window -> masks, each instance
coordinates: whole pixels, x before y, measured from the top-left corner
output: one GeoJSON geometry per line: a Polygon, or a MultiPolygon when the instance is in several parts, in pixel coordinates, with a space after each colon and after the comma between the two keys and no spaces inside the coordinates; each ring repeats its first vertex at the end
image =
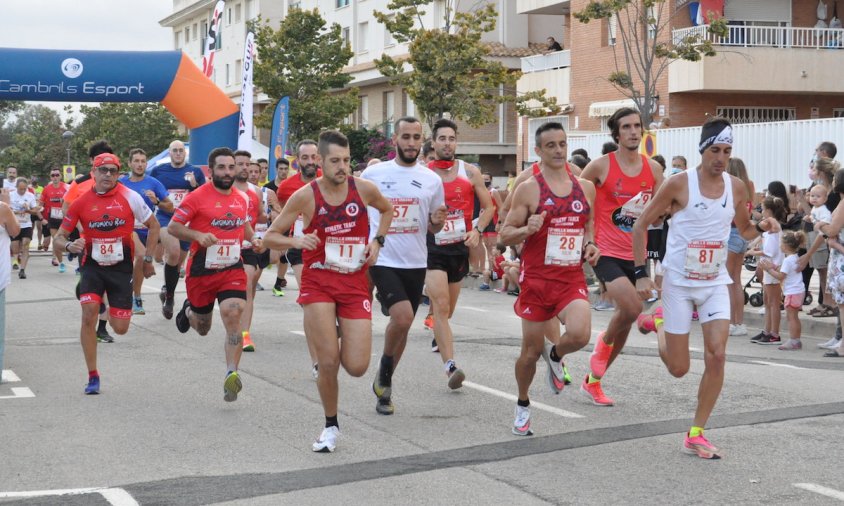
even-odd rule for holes
{"type": "Polygon", "coordinates": [[[767,122],[790,121],[796,119],[796,108],[792,107],[761,107],[739,106],[716,106],[716,115],[723,117],[735,124],[750,123],[762,123],[767,122]]]}
{"type": "Polygon", "coordinates": [[[198,27],[197,23],[194,23],[192,28],[193,32],[193,40],[197,40],[198,34],[198,27]]]}
{"type": "MultiPolygon", "coordinates": [[[[388,30],[386,26],[384,26],[384,47],[390,47],[395,45],[396,41],[392,33],[388,30]]],[[[394,15],[391,19],[392,20],[394,19],[394,15]]]]}
{"type": "Polygon", "coordinates": [[[236,60],[235,65],[236,79],[237,83],[242,81],[242,75],[243,67],[242,60],[238,59],[240,60],[236,60]]]}
{"type": "Polygon", "coordinates": [[[383,103],[384,119],[383,117],[385,135],[388,137],[392,136],[393,130],[393,122],[395,119],[395,95],[393,91],[388,91],[383,94],[384,104],[383,103]]]}
{"type": "Polygon", "coordinates": [[[350,35],[350,28],[348,27],[343,27],[341,33],[342,38],[344,42],[347,46],[351,46],[350,35]]]}
{"type": "Polygon", "coordinates": [[[527,149],[528,162],[537,162],[540,158],[535,152],[535,133],[538,128],[544,124],[551,122],[557,122],[561,123],[566,131],[569,131],[569,120],[568,116],[552,116],[548,117],[529,119],[528,124],[527,149]]]}
{"type": "Polygon", "coordinates": [[[360,125],[359,126],[363,128],[367,128],[369,124],[369,120],[368,109],[369,109],[368,102],[368,96],[360,96],[360,103],[358,113],[359,121],[360,125]]]}
{"type": "Polygon", "coordinates": [[[336,8],[340,8],[348,6],[350,4],[350,0],[336,0],[336,8]]]}
{"type": "Polygon", "coordinates": [[[232,21],[232,9],[230,6],[227,10],[226,15],[226,19],[227,19],[226,23],[227,25],[231,25],[232,21]]]}
{"type": "Polygon", "coordinates": [[[840,118],[844,117],[844,108],[833,108],[832,115],[833,118],[840,118]]]}
{"type": "Polygon", "coordinates": [[[659,6],[653,6],[647,8],[647,13],[649,20],[653,19],[653,23],[648,23],[648,39],[654,39],[658,30],[659,22],[658,15],[659,17],[659,6]]]}
{"type": "Polygon", "coordinates": [[[616,45],[617,39],[617,21],[618,23],[617,15],[612,15],[607,21],[607,45],[612,46],[616,45]]]}
{"type": "Polygon", "coordinates": [[[253,0],[246,0],[245,7],[245,12],[244,12],[246,20],[251,20],[253,17],[253,0]]]}
{"type": "Polygon", "coordinates": [[[208,31],[208,23],[204,21],[201,26],[201,31],[200,37],[201,35],[201,39],[204,43],[204,39],[207,37],[208,31]]]}
{"type": "Polygon", "coordinates": [[[225,67],[225,83],[227,86],[231,84],[230,64],[226,64],[225,67]]]}
{"type": "Polygon", "coordinates": [[[416,113],[415,108],[415,104],[412,99],[406,91],[404,91],[403,94],[404,116],[415,116],[416,113]]]}
{"type": "Polygon", "coordinates": [[[191,27],[187,26],[184,31],[185,35],[185,38],[184,38],[186,45],[190,40],[190,28],[191,27]]]}
{"type": "Polygon", "coordinates": [[[241,21],[241,4],[237,3],[234,8],[235,10],[235,23],[240,23],[241,21]]]}
{"type": "Polygon", "coordinates": [[[363,53],[368,51],[368,22],[363,22],[358,24],[357,43],[357,53],[363,53]]]}
{"type": "Polygon", "coordinates": [[[174,35],[174,46],[177,50],[181,48],[181,32],[175,32],[174,35]]]}

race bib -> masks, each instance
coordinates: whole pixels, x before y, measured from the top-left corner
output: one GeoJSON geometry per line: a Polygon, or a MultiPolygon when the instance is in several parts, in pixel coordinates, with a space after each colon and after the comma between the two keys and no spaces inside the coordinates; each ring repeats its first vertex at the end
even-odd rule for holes
{"type": "Polygon", "coordinates": [[[237,239],[218,239],[216,244],[206,249],[205,269],[222,269],[238,263],[240,260],[241,245],[237,239]]]}
{"type": "Polygon", "coordinates": [[[49,217],[52,219],[63,219],[63,212],[61,207],[51,207],[49,217]]]}
{"type": "Polygon", "coordinates": [[[325,264],[328,269],[344,273],[350,273],[359,270],[363,265],[365,260],[364,256],[366,245],[365,237],[326,237],[325,244],[325,264]]]}
{"type": "Polygon", "coordinates": [[[727,256],[727,249],[725,243],[721,241],[693,241],[687,246],[684,270],[688,279],[710,280],[717,278],[720,273],[721,267],[725,264],[727,256]]]}
{"type": "Polygon", "coordinates": [[[119,237],[115,238],[92,238],[92,257],[99,265],[104,266],[114,265],[124,260],[124,255],[122,238],[119,237]]]}
{"type": "Polygon", "coordinates": [[[418,232],[420,228],[420,208],[418,202],[418,198],[391,198],[390,200],[393,206],[393,218],[387,234],[405,234],[418,232]]]}
{"type": "Polygon", "coordinates": [[[180,206],[185,197],[190,191],[183,189],[174,189],[169,191],[168,196],[173,203],[175,208],[181,207],[180,206]]]}
{"type": "Polygon", "coordinates": [[[256,224],[254,227],[254,234],[259,238],[263,239],[268,229],[268,224],[264,223],[265,224],[256,224]]]}
{"type": "Polygon", "coordinates": [[[31,223],[31,219],[30,214],[24,211],[20,211],[22,212],[16,212],[14,213],[19,224],[22,225],[26,225],[27,223],[31,223]]]}
{"type": "Polygon", "coordinates": [[[300,215],[296,220],[294,224],[293,231],[293,237],[302,237],[304,236],[303,229],[304,228],[303,223],[303,219],[300,215]]]}
{"type": "Polygon", "coordinates": [[[466,226],[462,210],[458,210],[457,212],[449,213],[442,229],[435,236],[435,244],[440,245],[455,244],[463,241],[466,234],[466,226]]]}
{"type": "Polygon", "coordinates": [[[568,266],[577,266],[581,264],[584,233],[583,229],[548,228],[544,263],[545,265],[568,266]]]}
{"type": "Polygon", "coordinates": [[[649,201],[652,195],[649,191],[644,191],[639,193],[624,204],[621,209],[621,216],[631,218],[638,219],[643,212],[646,205],[649,201]]]}

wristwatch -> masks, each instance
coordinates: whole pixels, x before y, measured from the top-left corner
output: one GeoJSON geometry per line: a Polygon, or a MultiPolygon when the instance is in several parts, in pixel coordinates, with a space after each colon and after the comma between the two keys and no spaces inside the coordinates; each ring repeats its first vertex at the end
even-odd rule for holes
{"type": "Polygon", "coordinates": [[[378,236],[373,237],[374,241],[378,242],[381,247],[383,247],[385,243],[385,236],[383,235],[378,235],[378,236]]]}
{"type": "Polygon", "coordinates": [[[152,263],[153,261],[153,257],[148,255],[147,255],[143,257],[143,262],[148,263],[152,263]]]}

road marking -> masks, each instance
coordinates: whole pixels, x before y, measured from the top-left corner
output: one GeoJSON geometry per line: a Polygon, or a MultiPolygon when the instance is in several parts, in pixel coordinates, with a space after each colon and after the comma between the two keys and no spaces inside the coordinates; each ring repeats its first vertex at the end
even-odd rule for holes
{"type": "Polygon", "coordinates": [[[844,492],[819,485],[811,483],[796,483],[792,486],[802,489],[818,494],[822,495],[839,500],[840,501],[844,501],[844,492]]]}
{"type": "Polygon", "coordinates": [[[0,499],[17,498],[32,498],[53,496],[82,495],[98,493],[113,506],[138,506],[139,503],[125,490],[121,488],[81,488],[77,489],[64,489],[33,491],[15,492],[0,492],[0,499]]]}
{"type": "Polygon", "coordinates": [[[109,488],[98,491],[108,502],[114,506],[139,506],[139,503],[125,490],[121,488],[109,488]]]}
{"type": "MultiPolygon", "coordinates": [[[[463,385],[473,389],[515,402],[518,400],[517,396],[479,384],[464,380],[463,385]]],[[[537,402],[531,401],[530,407],[568,418],[584,418],[584,416],[579,414],[537,402]]]]}
{"type": "Polygon", "coordinates": [[[799,370],[803,370],[804,368],[787,364],[777,363],[764,361],[752,360],[751,359],[750,363],[754,363],[756,364],[787,368],[799,370]]]}
{"type": "Polygon", "coordinates": [[[488,310],[480,308],[469,306],[462,306],[461,304],[460,308],[472,311],[481,312],[489,312],[488,310]]]}
{"type": "Polygon", "coordinates": [[[2,373],[3,382],[19,382],[21,381],[19,377],[11,370],[3,370],[2,373]]]}
{"type": "Polygon", "coordinates": [[[305,336],[305,332],[303,331],[290,331],[291,333],[296,334],[301,336],[305,336]]]}
{"type": "Polygon", "coordinates": [[[8,396],[0,396],[0,399],[25,398],[32,398],[36,395],[27,387],[13,387],[11,389],[12,395],[8,396]]]}

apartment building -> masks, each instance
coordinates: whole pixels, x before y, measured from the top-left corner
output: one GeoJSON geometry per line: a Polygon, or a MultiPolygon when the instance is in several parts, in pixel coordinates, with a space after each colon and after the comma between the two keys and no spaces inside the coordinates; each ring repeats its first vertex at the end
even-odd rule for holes
{"type": "MultiPolygon", "coordinates": [[[[671,127],[700,125],[708,115],[722,115],[737,123],[748,123],[844,116],[844,89],[834,84],[844,79],[844,31],[840,28],[818,28],[817,0],[730,0],[725,2],[724,15],[729,23],[729,34],[722,38],[709,33],[707,25],[694,26],[690,0],[667,0],[665,5],[670,9],[670,30],[664,36],[681,38],[693,32],[712,40],[719,54],[696,62],[677,61],[670,65],[657,84],[658,99],[653,112],[655,122],[670,118],[671,127]]],[[[614,48],[623,59],[615,20],[594,21],[582,24],[571,14],[585,8],[588,0],[516,0],[518,14],[528,16],[544,15],[554,18],[564,48],[561,52],[522,58],[523,77],[518,85],[521,92],[545,87],[566,107],[563,114],[552,119],[561,121],[571,131],[597,132],[606,131],[606,121],[613,112],[632,103],[605,80],[614,69],[614,48]]],[[[535,161],[531,133],[544,119],[520,118],[519,166],[535,161]]],[[[545,31],[529,33],[529,42],[539,42],[546,38],[545,31]]],[[[831,4],[823,24],[829,27],[833,14],[831,4]]]]}

